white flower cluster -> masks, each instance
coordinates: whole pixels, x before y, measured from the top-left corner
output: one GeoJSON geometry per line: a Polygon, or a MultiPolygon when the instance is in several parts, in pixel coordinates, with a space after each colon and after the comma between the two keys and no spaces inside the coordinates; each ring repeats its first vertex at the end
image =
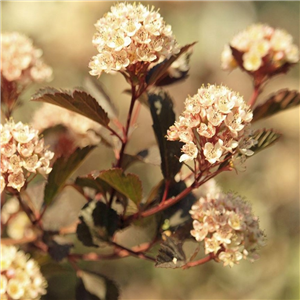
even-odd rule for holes
{"type": "Polygon", "coordinates": [[[202,86],[198,91],[198,93],[192,97],[189,96],[185,101],[185,109],[177,122],[169,128],[167,135],[167,139],[173,141],[178,140],[186,144],[182,148],[183,153],[180,158],[180,162],[197,159],[203,168],[207,168],[216,163],[221,162],[226,155],[231,154],[233,159],[242,156],[248,156],[254,153],[249,149],[254,145],[255,141],[251,139],[249,132],[249,128],[252,117],[252,112],[248,105],[246,105],[242,97],[237,93],[232,91],[224,86],[209,85],[206,87],[202,86]]]}
{"type": "Polygon", "coordinates": [[[204,241],[205,254],[214,253],[219,260],[223,262],[224,266],[228,265],[232,267],[233,265],[238,263],[243,258],[252,261],[258,258],[257,250],[265,244],[265,235],[259,228],[258,219],[253,216],[250,205],[244,201],[239,196],[232,194],[223,194],[221,193],[212,197],[211,196],[201,197],[197,203],[193,205],[190,213],[193,220],[193,229],[190,234],[199,242],[204,241]]]}
{"type": "Polygon", "coordinates": [[[1,75],[5,77],[6,80],[11,81],[15,81],[22,84],[27,84],[33,82],[40,82],[45,81],[50,79],[52,75],[52,69],[44,63],[41,58],[42,54],[41,50],[34,47],[31,39],[24,35],[17,32],[10,33],[1,33],[1,75]]]}
{"type": "Polygon", "coordinates": [[[45,150],[44,144],[44,140],[38,136],[38,131],[34,129],[29,125],[25,125],[21,122],[15,123],[12,118],[3,125],[0,125],[1,143],[1,174],[0,178],[1,188],[1,193],[6,186],[20,191],[29,176],[33,173],[37,172],[43,175],[49,174],[51,170],[50,165],[50,161],[53,157],[54,153],[48,150],[45,150]]]}
{"type": "Polygon", "coordinates": [[[42,295],[46,294],[47,283],[40,271],[40,268],[35,260],[31,258],[22,251],[13,246],[1,245],[1,256],[0,260],[1,264],[1,279],[0,296],[1,300],[26,300],[36,300],[40,299],[42,295]]]}
{"type": "MultiPolygon", "coordinates": [[[[243,67],[248,71],[253,72],[265,66],[269,69],[276,69],[287,63],[291,64],[299,62],[299,51],[297,46],[293,42],[292,36],[282,29],[275,29],[265,24],[253,24],[246,29],[235,36],[230,43],[229,45],[242,53],[243,67]]],[[[226,45],[222,53],[221,65],[224,70],[232,70],[238,65],[234,58],[230,46],[226,45]]]]}
{"type": "Polygon", "coordinates": [[[100,76],[103,71],[107,73],[113,71],[126,70],[126,68],[139,62],[147,64],[161,60],[179,52],[177,43],[172,33],[171,26],[166,24],[160,14],[152,7],[151,10],[141,4],[119,3],[111,7],[111,11],[105,14],[105,16],[98,20],[95,25],[97,32],[93,38],[93,43],[98,50],[99,54],[93,57],[89,65],[91,69],[90,74],[100,76]]]}
{"type": "Polygon", "coordinates": [[[21,239],[25,237],[27,238],[33,236],[34,232],[30,220],[27,215],[24,211],[20,210],[20,205],[18,200],[14,196],[5,202],[1,210],[1,223],[6,226],[6,232],[9,237],[16,240],[21,239]]]}
{"type": "Polygon", "coordinates": [[[32,126],[41,132],[46,129],[59,125],[63,125],[67,129],[70,136],[76,147],[84,147],[90,145],[98,145],[101,139],[96,133],[103,127],[95,122],[87,118],[76,113],[60,107],[53,105],[44,104],[37,110],[36,110],[31,123],[32,126]]]}

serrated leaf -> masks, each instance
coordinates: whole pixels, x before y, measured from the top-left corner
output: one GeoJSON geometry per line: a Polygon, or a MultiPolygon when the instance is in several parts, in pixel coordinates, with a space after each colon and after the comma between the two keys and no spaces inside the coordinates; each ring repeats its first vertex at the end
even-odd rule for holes
{"type": "Polygon", "coordinates": [[[182,71],[178,77],[173,77],[168,74],[167,74],[159,79],[160,80],[156,81],[155,85],[159,87],[165,86],[180,82],[181,81],[185,80],[189,77],[188,72],[189,71],[182,71]]]}
{"type": "Polygon", "coordinates": [[[149,93],[149,100],[151,114],[153,122],[152,126],[154,131],[159,148],[160,152],[161,160],[161,168],[163,175],[165,179],[173,179],[174,177],[179,171],[182,165],[179,161],[179,158],[181,154],[181,148],[183,145],[183,143],[176,141],[168,141],[166,138],[167,131],[171,125],[173,125],[175,121],[175,114],[173,110],[173,104],[171,99],[169,95],[165,92],[162,91],[157,94],[149,93]]]}
{"type": "Polygon", "coordinates": [[[115,210],[109,207],[105,203],[98,201],[94,200],[84,205],[79,215],[80,222],[77,226],[76,234],[78,238],[85,246],[92,247],[98,247],[103,242],[109,241],[115,232],[119,227],[119,223],[120,219],[115,210]]]}
{"type": "Polygon", "coordinates": [[[276,132],[271,129],[264,129],[262,130],[258,130],[253,134],[253,138],[257,141],[256,145],[252,146],[250,150],[252,150],[254,153],[255,154],[269,146],[276,142],[281,136],[282,135],[276,132]]]}
{"type": "Polygon", "coordinates": [[[122,169],[118,168],[113,168],[115,169],[106,170],[101,172],[100,171],[99,178],[103,180],[120,193],[124,195],[138,205],[141,202],[142,198],[142,184],[140,180],[137,175],[129,173],[125,174],[122,169]]]}
{"type": "MultiPolygon", "coordinates": [[[[256,140],[256,144],[249,149],[254,152],[253,155],[249,156],[244,156],[244,159],[248,159],[259,152],[267,147],[271,146],[274,142],[275,143],[281,136],[282,135],[276,132],[271,129],[259,129],[252,134],[252,139],[256,140]]],[[[219,170],[226,167],[226,166],[230,165],[230,160],[226,159],[225,160],[219,167],[219,170]]],[[[225,158],[230,158],[231,154],[227,154],[229,155],[225,158]]],[[[241,158],[242,154],[240,154],[241,158]]]]}
{"type": "MultiPolygon", "coordinates": [[[[188,68],[184,70],[181,69],[183,62],[180,62],[178,67],[172,64],[168,70],[160,79],[156,81],[155,85],[158,86],[164,86],[180,82],[188,78],[188,76],[189,68],[188,68]],[[173,68],[172,69],[172,70],[169,69],[173,68]]],[[[189,66],[190,57],[192,53],[190,50],[192,49],[190,47],[188,51],[181,56],[185,61],[185,65],[189,66]]]]}
{"type": "Polygon", "coordinates": [[[161,268],[180,268],[186,264],[186,256],[182,248],[182,243],[177,241],[171,237],[165,236],[166,240],[161,244],[161,248],[159,249],[159,253],[156,259],[156,263],[155,266],[161,268]]]}
{"type": "Polygon", "coordinates": [[[108,192],[110,192],[111,188],[109,184],[108,184],[104,181],[98,177],[99,173],[97,175],[93,174],[89,174],[84,176],[81,176],[77,177],[74,184],[77,186],[82,187],[88,187],[93,189],[98,193],[105,194],[108,192]]]}
{"type": "Polygon", "coordinates": [[[60,192],[64,185],[66,181],[70,176],[77,168],[84,159],[95,147],[89,146],[81,149],[77,148],[69,157],[61,157],[56,160],[53,166],[53,168],[48,177],[48,180],[44,192],[44,201],[47,205],[51,203],[56,195],[60,192]]]}
{"type": "Polygon", "coordinates": [[[257,121],[263,118],[269,117],[279,112],[296,106],[300,104],[300,94],[298,91],[294,90],[291,91],[287,89],[286,89],[278,91],[274,94],[273,94],[262,104],[256,107],[255,108],[253,112],[253,118],[252,122],[257,121]]]}
{"type": "Polygon", "coordinates": [[[172,64],[175,61],[184,53],[188,51],[192,46],[196,44],[196,42],[194,42],[194,43],[183,46],[177,54],[173,55],[168,59],[165,60],[161,63],[155,66],[150,70],[149,71],[146,78],[146,81],[148,85],[153,85],[163,77],[165,77],[164,76],[168,69],[172,64]]]}
{"type": "Polygon", "coordinates": [[[119,300],[119,290],[116,284],[105,276],[94,272],[82,271],[78,273],[80,277],[77,284],[76,289],[76,300],[119,300]]]}
{"type": "Polygon", "coordinates": [[[48,87],[49,88],[40,89],[36,94],[32,96],[31,101],[44,102],[56,105],[74,112],[82,115],[106,127],[107,127],[110,121],[107,114],[104,110],[93,97],[84,91],[77,90],[71,91],[60,90],[48,87]]]}
{"type": "Polygon", "coordinates": [[[123,158],[121,167],[124,170],[128,169],[130,166],[138,162],[155,165],[157,166],[160,165],[160,161],[159,156],[158,149],[156,145],[154,145],[154,146],[147,149],[145,149],[139,152],[135,155],[130,155],[125,153],[123,158]]]}

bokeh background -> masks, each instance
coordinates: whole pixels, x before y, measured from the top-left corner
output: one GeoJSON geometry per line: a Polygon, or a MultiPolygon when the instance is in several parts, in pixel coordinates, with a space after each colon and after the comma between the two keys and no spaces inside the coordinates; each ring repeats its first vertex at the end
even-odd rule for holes
{"type": "MultiPolygon", "coordinates": [[[[121,289],[121,299],[299,299],[299,109],[293,109],[256,123],[256,127],[273,128],[284,134],[278,143],[248,160],[246,172],[237,175],[233,172],[224,174],[216,178],[218,185],[225,191],[235,191],[244,196],[253,204],[255,214],[259,216],[261,226],[268,237],[267,245],[261,250],[261,259],[254,263],[243,261],[232,269],[213,262],[187,270],[156,269],[152,264],[132,258],[115,261],[85,263],[83,267],[103,273],[116,281],[121,289]]],[[[202,84],[211,83],[224,84],[239,92],[247,99],[251,96],[252,86],[250,78],[238,69],[228,74],[220,69],[220,57],[224,44],[229,42],[233,36],[254,22],[260,22],[284,29],[293,35],[295,44],[299,45],[299,2],[274,1],[268,2],[261,1],[257,2],[240,1],[233,2],[167,1],[156,2],[140,1],[159,8],[166,22],[172,25],[173,32],[181,45],[197,41],[191,60],[189,78],[185,81],[167,88],[174,100],[176,114],[180,114],[187,94],[194,95],[202,84]]],[[[88,75],[88,62],[97,53],[91,42],[95,31],[94,24],[109,9],[113,2],[98,1],[90,2],[81,1],[73,2],[16,2],[2,1],[2,31],[19,31],[34,39],[35,45],[43,49],[45,61],[55,70],[53,80],[49,85],[59,88],[69,88],[81,86],[88,75]]],[[[42,299],[55,300],[74,300],[74,287],[76,276],[66,264],[62,272],[54,266],[46,268],[49,285],[48,294],[42,299]]],[[[128,87],[120,75],[109,75],[103,74],[100,80],[118,108],[122,122],[127,112],[129,97],[122,92],[128,87]]],[[[134,132],[127,151],[134,153],[154,144],[149,113],[143,106],[138,123],[139,127],[134,132]]],[[[275,77],[266,87],[258,101],[263,101],[267,95],[282,88],[299,89],[299,66],[295,66],[288,74],[275,77]]],[[[84,174],[96,168],[101,169],[110,168],[113,155],[106,149],[97,149],[80,168],[78,174],[84,174]]],[[[143,181],[145,197],[161,175],[159,167],[153,166],[137,165],[129,170],[139,175],[143,181]]],[[[40,85],[36,85],[24,95],[28,100],[14,115],[16,120],[28,122],[39,105],[29,101],[30,97],[40,85]]],[[[79,195],[70,192],[65,201],[74,207],[64,206],[65,211],[61,211],[61,219],[71,211],[76,215],[82,204],[82,199],[73,200],[79,195]]],[[[142,230],[138,229],[129,233],[123,233],[122,240],[128,244],[137,244],[145,238],[142,230]]]]}

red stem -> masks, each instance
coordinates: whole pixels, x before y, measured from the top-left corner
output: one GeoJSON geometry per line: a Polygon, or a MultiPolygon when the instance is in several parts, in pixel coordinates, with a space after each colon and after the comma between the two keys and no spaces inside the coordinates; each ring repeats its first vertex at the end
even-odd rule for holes
{"type": "Polygon", "coordinates": [[[127,257],[131,255],[136,257],[141,258],[146,260],[155,261],[155,259],[142,253],[143,251],[147,251],[153,244],[154,243],[146,243],[139,246],[133,247],[132,249],[128,249],[118,244],[114,243],[113,244],[115,247],[114,252],[110,254],[104,255],[96,253],[91,252],[91,253],[82,254],[78,254],[74,253],[68,255],[69,258],[90,261],[106,260],[111,259],[115,259],[127,257]]]}
{"type": "Polygon", "coordinates": [[[253,107],[261,91],[260,89],[260,85],[256,85],[254,88],[253,94],[252,95],[250,99],[248,104],[249,104],[250,107],[253,107]]]}
{"type": "Polygon", "coordinates": [[[132,83],[131,92],[132,90],[132,94],[130,106],[127,118],[127,121],[125,129],[125,133],[124,137],[122,141],[122,145],[121,149],[119,153],[119,157],[116,167],[121,167],[122,162],[123,158],[124,151],[128,141],[128,134],[130,126],[132,114],[135,102],[137,98],[135,86],[132,83]]]}
{"type": "Polygon", "coordinates": [[[129,249],[118,244],[114,242],[112,242],[110,243],[116,247],[116,248],[129,253],[129,255],[135,256],[139,258],[155,262],[156,260],[156,259],[143,253],[138,251],[138,252],[135,251],[131,249],[129,249]]]}
{"type": "Polygon", "coordinates": [[[109,126],[105,127],[114,135],[122,142],[123,142],[123,140],[121,136],[113,129],[109,126]]]}
{"type": "Polygon", "coordinates": [[[188,263],[183,267],[184,269],[200,265],[205,263],[215,258],[215,255],[212,253],[209,254],[209,255],[203,258],[196,261],[193,261],[188,263]]]}
{"type": "Polygon", "coordinates": [[[162,202],[157,206],[140,213],[137,213],[133,215],[128,217],[128,219],[136,219],[140,217],[147,217],[165,209],[173,205],[189,194],[195,187],[193,183],[192,185],[188,187],[180,193],[175,197],[172,197],[162,202]]]}
{"type": "Polygon", "coordinates": [[[161,202],[162,203],[164,203],[167,198],[168,193],[170,185],[170,181],[168,179],[165,183],[165,187],[163,196],[161,202]]]}

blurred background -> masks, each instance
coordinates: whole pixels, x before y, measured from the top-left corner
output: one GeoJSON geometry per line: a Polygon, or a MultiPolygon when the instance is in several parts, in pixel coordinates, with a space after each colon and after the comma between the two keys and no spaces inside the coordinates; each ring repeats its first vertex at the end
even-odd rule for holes
{"type": "MultiPolygon", "coordinates": [[[[236,191],[252,203],[254,212],[260,219],[260,224],[267,236],[267,244],[261,251],[261,258],[254,263],[243,261],[232,269],[213,262],[187,270],[156,269],[152,264],[132,258],[115,261],[86,263],[81,266],[103,273],[117,282],[121,291],[121,299],[299,299],[299,108],[283,112],[268,119],[257,122],[256,128],[273,128],[284,134],[279,142],[247,161],[247,171],[238,175],[234,172],[223,174],[216,178],[217,184],[225,191],[236,191]]],[[[188,94],[194,95],[202,84],[224,84],[243,95],[246,100],[252,95],[252,83],[248,75],[238,70],[228,73],[220,69],[220,58],[224,45],[230,41],[234,35],[254,22],[268,23],[272,27],[286,29],[294,38],[294,43],[299,46],[299,2],[269,1],[250,2],[242,1],[231,2],[165,1],[158,2],[140,1],[144,4],[153,5],[158,8],[165,21],[170,24],[179,44],[183,45],[197,41],[191,59],[189,77],[185,81],[167,88],[174,100],[177,116],[182,112],[184,101],[188,94]]],[[[25,34],[32,38],[36,46],[43,49],[45,62],[53,68],[54,73],[53,82],[46,84],[59,88],[70,88],[82,86],[84,81],[89,75],[88,63],[96,51],[92,44],[92,38],[95,31],[94,25],[109,9],[113,2],[98,1],[92,2],[8,2],[2,2],[2,32],[17,31],[25,34]]],[[[55,267],[46,270],[49,284],[48,293],[43,299],[74,300],[74,286],[76,278],[66,265],[64,272],[57,272],[55,267]]],[[[128,109],[129,97],[122,92],[128,87],[122,76],[102,74],[100,80],[118,108],[120,119],[124,121],[128,109]]],[[[152,134],[150,114],[146,108],[142,107],[137,128],[127,149],[127,153],[135,153],[154,144],[156,140],[152,134]]],[[[288,74],[275,77],[266,87],[258,101],[264,101],[268,95],[282,88],[299,89],[299,65],[292,68],[288,74]]],[[[102,169],[111,167],[112,153],[100,147],[84,162],[77,174],[85,174],[94,169],[102,169]]],[[[129,170],[139,175],[143,182],[144,193],[145,197],[161,175],[159,167],[154,166],[136,165],[129,170]]],[[[16,121],[29,122],[39,103],[29,102],[30,96],[43,85],[36,85],[25,94],[27,100],[14,116],[16,121]]],[[[124,232],[121,238],[124,243],[136,244],[145,239],[144,233],[138,229],[128,234],[124,232]]],[[[84,202],[79,198],[71,211],[76,215],[84,202]]],[[[73,201],[78,196],[74,191],[70,197],[73,201]]],[[[64,209],[69,212],[67,203],[64,209]]]]}

